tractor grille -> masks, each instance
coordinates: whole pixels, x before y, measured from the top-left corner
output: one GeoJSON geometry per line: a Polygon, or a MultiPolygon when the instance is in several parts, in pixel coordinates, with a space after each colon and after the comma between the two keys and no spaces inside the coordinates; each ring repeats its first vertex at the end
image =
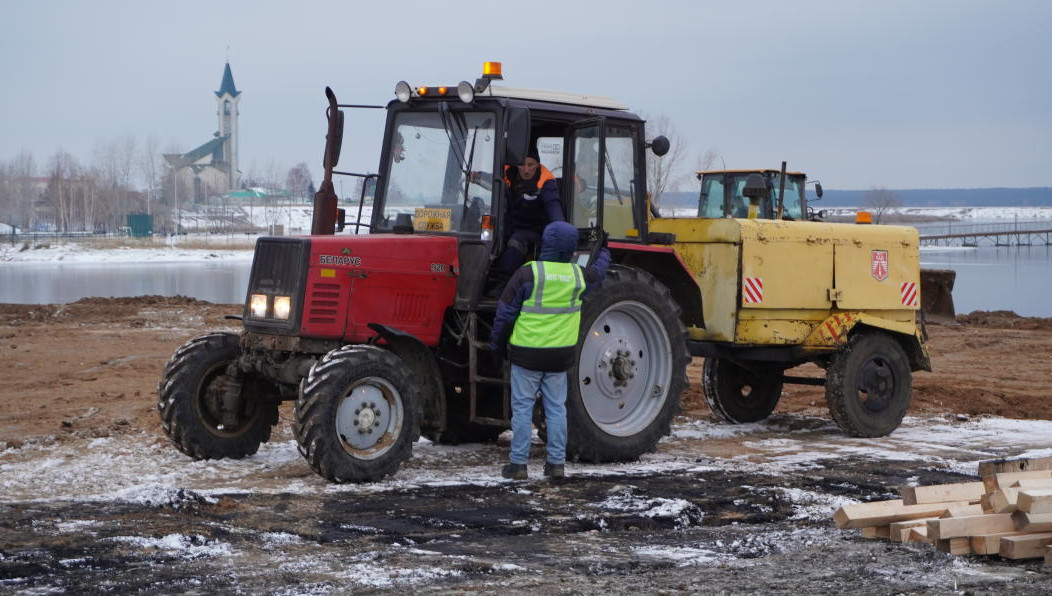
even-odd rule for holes
{"type": "Polygon", "coordinates": [[[249,282],[245,305],[244,320],[246,330],[290,335],[298,332],[300,324],[310,251],[310,240],[302,238],[286,238],[264,237],[257,241],[249,282]],[[251,319],[248,310],[248,296],[259,293],[271,296],[292,296],[292,310],[290,318],[286,321],[251,319]]]}
{"type": "Polygon", "coordinates": [[[402,322],[412,322],[424,320],[427,314],[428,296],[425,294],[400,293],[395,296],[394,309],[394,320],[402,322]]]}
{"type": "Polygon", "coordinates": [[[323,283],[319,282],[313,284],[308,293],[307,300],[306,319],[310,324],[327,325],[335,324],[338,318],[340,299],[340,285],[333,283],[323,283]]]}

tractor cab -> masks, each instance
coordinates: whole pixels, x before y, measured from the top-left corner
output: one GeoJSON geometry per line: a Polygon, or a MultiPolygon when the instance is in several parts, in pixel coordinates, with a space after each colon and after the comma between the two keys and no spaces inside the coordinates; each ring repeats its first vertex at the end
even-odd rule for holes
{"type": "MultiPolygon", "coordinates": [[[[761,219],[778,219],[779,205],[781,205],[781,219],[797,220],[812,219],[807,208],[806,195],[807,175],[801,172],[784,172],[784,192],[782,188],[782,171],[775,169],[758,169],[754,170],[718,170],[700,171],[695,174],[701,183],[697,217],[706,218],[747,218],[750,203],[746,188],[751,176],[759,176],[766,187],[766,193],[759,201],[757,217],[761,219]]],[[[821,184],[816,182],[816,195],[822,197],[821,184]]]]}
{"type": "MultiPolygon", "coordinates": [[[[456,239],[459,267],[456,308],[465,309],[476,303],[493,265],[506,246],[510,235],[504,185],[504,169],[522,164],[530,148],[536,150],[544,167],[551,171],[559,185],[564,218],[579,229],[582,249],[588,249],[604,230],[612,241],[641,243],[647,234],[646,192],[644,122],[621,103],[605,97],[494,86],[491,82],[502,79],[500,63],[485,63],[481,79],[456,85],[411,85],[403,81],[396,86],[394,99],[386,107],[387,117],[378,175],[368,175],[358,207],[358,220],[347,224],[352,230],[367,227],[370,234],[448,236],[456,239]],[[362,208],[367,195],[372,195],[372,211],[362,208]]],[[[663,138],[653,145],[654,151],[668,150],[663,138]]],[[[315,209],[316,214],[332,213],[333,208],[315,209]]],[[[331,225],[313,233],[326,234],[331,225]]],[[[338,131],[329,140],[343,138],[338,131]]]]}

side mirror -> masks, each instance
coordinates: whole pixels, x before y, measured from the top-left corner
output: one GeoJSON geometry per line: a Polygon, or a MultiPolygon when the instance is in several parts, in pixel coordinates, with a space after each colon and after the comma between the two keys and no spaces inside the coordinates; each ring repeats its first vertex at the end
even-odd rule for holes
{"type": "Polygon", "coordinates": [[[336,231],[341,232],[345,229],[346,225],[346,213],[345,209],[341,208],[337,208],[336,223],[336,231]]]}
{"type": "Polygon", "coordinates": [[[328,119],[328,129],[326,137],[325,153],[323,159],[323,166],[327,171],[334,167],[338,164],[342,143],[344,127],[344,113],[337,108],[337,103],[334,92],[327,86],[325,92],[329,102],[329,106],[327,115],[328,119]]]}
{"type": "Polygon", "coordinates": [[[670,149],[670,141],[665,136],[661,135],[652,140],[649,144],[649,146],[655,155],[660,156],[667,154],[670,149]]]}
{"type": "Polygon", "coordinates": [[[362,184],[362,192],[360,198],[360,202],[372,202],[375,198],[378,180],[378,176],[370,175],[365,178],[362,184]]]}
{"type": "Polygon", "coordinates": [[[823,190],[821,184],[821,183],[816,181],[815,186],[815,191],[818,198],[821,198],[823,195],[823,190]]]}
{"type": "Polygon", "coordinates": [[[528,108],[516,107],[509,107],[506,113],[505,120],[505,150],[504,163],[515,165],[523,163],[527,155],[531,131],[530,124],[530,112],[528,108]]]}

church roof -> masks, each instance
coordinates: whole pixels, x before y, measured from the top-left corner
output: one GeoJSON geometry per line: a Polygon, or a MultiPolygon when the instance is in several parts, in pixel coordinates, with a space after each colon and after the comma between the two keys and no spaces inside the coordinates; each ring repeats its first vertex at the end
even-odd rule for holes
{"type": "Polygon", "coordinates": [[[236,89],[229,63],[228,61],[225,66],[221,85],[219,90],[215,92],[216,96],[220,97],[225,94],[229,94],[234,97],[237,97],[241,92],[236,89]]]}
{"type": "Polygon", "coordinates": [[[164,158],[172,165],[177,168],[185,167],[196,162],[211,153],[212,158],[211,163],[219,162],[223,161],[223,142],[229,137],[225,136],[215,138],[184,154],[164,154],[164,158]]]}

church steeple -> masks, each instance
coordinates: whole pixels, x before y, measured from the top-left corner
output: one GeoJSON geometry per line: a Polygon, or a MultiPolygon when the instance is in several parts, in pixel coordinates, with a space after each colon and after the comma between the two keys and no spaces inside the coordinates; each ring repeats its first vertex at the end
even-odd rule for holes
{"type": "Polygon", "coordinates": [[[225,66],[220,88],[215,94],[218,98],[224,94],[228,94],[236,98],[241,92],[236,89],[233,78],[229,62],[227,62],[225,66]]]}
{"type": "Polygon", "coordinates": [[[238,148],[239,144],[238,131],[238,108],[241,92],[236,89],[229,61],[225,65],[220,89],[215,94],[218,107],[218,135],[223,141],[223,160],[227,169],[228,190],[236,189],[239,178],[238,161],[238,148]]]}

